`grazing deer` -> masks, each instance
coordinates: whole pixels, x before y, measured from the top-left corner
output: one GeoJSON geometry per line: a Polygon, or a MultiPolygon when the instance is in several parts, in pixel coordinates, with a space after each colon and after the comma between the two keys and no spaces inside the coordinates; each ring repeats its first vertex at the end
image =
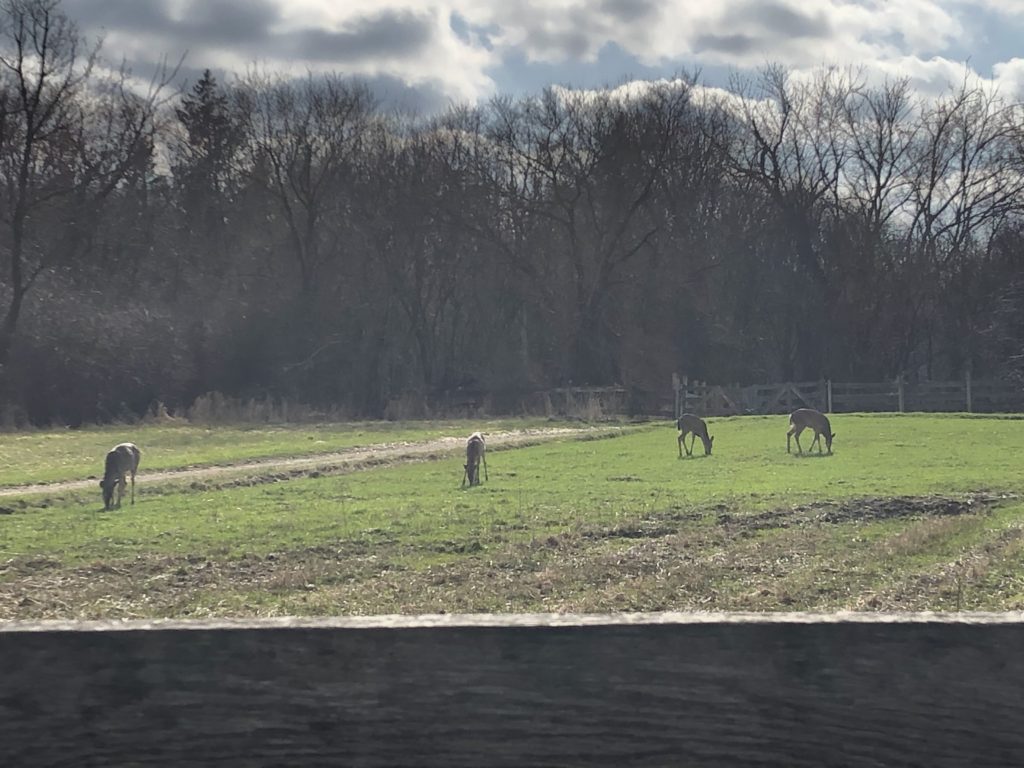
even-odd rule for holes
{"type": "Polygon", "coordinates": [[[704,447],[705,455],[711,455],[712,451],[713,437],[709,436],[707,426],[704,420],[697,416],[688,413],[683,415],[677,420],[676,425],[679,432],[678,438],[679,454],[681,459],[685,445],[685,438],[688,433],[692,435],[689,448],[685,451],[688,456],[692,456],[693,449],[697,436],[701,439],[704,447]]]}
{"type": "Polygon", "coordinates": [[[804,429],[809,428],[814,431],[815,435],[809,450],[813,449],[815,443],[817,443],[820,454],[822,451],[820,439],[824,434],[828,453],[832,454],[832,444],[835,434],[832,432],[829,419],[819,411],[808,408],[801,408],[791,413],[789,421],[790,427],[787,433],[787,453],[790,452],[790,437],[795,437],[799,452],[802,453],[799,437],[804,429]]]}
{"type": "Polygon", "coordinates": [[[480,485],[479,472],[481,461],[483,465],[485,477],[487,479],[487,468],[485,454],[485,443],[484,436],[479,432],[475,432],[467,438],[466,453],[466,463],[464,467],[464,475],[462,486],[465,487],[467,477],[470,485],[480,485]]]}
{"type": "Polygon", "coordinates": [[[126,475],[130,472],[131,480],[131,503],[134,504],[134,492],[135,478],[140,461],[141,453],[137,446],[129,442],[117,445],[106,454],[104,477],[99,484],[102,489],[105,508],[109,510],[113,508],[114,491],[117,490],[117,501],[116,506],[120,508],[126,481],[126,475]]]}

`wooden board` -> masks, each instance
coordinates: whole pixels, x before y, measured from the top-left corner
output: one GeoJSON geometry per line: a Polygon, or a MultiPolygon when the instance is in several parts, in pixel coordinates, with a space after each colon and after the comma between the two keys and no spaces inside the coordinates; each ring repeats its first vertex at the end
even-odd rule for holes
{"type": "Polygon", "coordinates": [[[496,616],[143,623],[56,623],[0,625],[0,757],[10,766],[238,765],[439,766],[1024,766],[1024,619],[1020,614],[867,616],[629,614],[621,616],[496,616]]]}

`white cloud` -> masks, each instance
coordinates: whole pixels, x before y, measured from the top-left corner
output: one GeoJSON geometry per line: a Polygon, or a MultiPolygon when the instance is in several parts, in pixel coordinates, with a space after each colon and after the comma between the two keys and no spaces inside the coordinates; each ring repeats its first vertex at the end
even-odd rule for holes
{"type": "Polygon", "coordinates": [[[66,0],[67,11],[88,34],[105,36],[104,55],[114,59],[127,58],[138,69],[148,69],[166,55],[173,59],[188,50],[187,66],[194,69],[211,68],[240,73],[253,66],[300,74],[310,71],[330,71],[370,78],[381,78],[415,87],[428,87],[455,101],[472,101],[489,95],[496,87],[486,71],[495,63],[494,54],[477,41],[461,38],[450,25],[450,9],[439,4],[428,5],[404,0],[348,0],[344,3],[315,0],[112,0],[66,0]]]}
{"type": "Polygon", "coordinates": [[[994,67],[995,81],[1001,94],[1009,99],[1020,101],[1024,100],[1024,58],[1014,58],[1009,61],[998,64],[994,67]]]}
{"type": "Polygon", "coordinates": [[[503,2],[467,2],[461,12],[477,24],[496,27],[495,41],[501,48],[522,50],[531,60],[557,62],[573,59],[592,60],[606,43],[615,43],[647,64],[700,55],[709,62],[741,65],[758,64],[770,59],[797,65],[858,61],[888,53],[919,54],[934,52],[964,32],[960,23],[935,0],[903,0],[898,4],[885,0],[731,0],[715,3],[696,3],[691,0],[595,2],[588,0],[507,0],[503,2]]]}
{"type": "MultiPolygon", "coordinates": [[[[718,0],[446,0],[442,2],[402,0],[64,0],[69,13],[94,31],[107,29],[106,54],[151,64],[164,54],[175,60],[181,50],[189,49],[188,66],[241,72],[253,65],[296,72],[335,71],[432,91],[441,97],[462,102],[483,99],[506,86],[493,80],[502,67],[521,59],[550,65],[596,63],[603,48],[611,43],[642,64],[670,71],[692,64],[750,69],[770,61],[785,64],[798,72],[829,64],[861,66],[877,77],[908,76],[926,93],[963,79],[965,66],[957,60],[977,28],[962,23],[983,9],[1024,21],[1024,0],[718,0]]],[[[994,70],[996,80],[1019,94],[1019,63],[1008,55],[994,70]]],[[[612,82],[619,80],[624,72],[606,72],[594,79],[612,82]]]]}

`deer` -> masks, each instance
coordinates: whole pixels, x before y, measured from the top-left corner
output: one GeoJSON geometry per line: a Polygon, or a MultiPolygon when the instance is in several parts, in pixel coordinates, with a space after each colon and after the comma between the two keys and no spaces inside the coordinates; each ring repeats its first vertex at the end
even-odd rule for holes
{"type": "Polygon", "coordinates": [[[693,414],[685,413],[677,420],[676,425],[679,432],[678,439],[679,455],[681,459],[685,446],[685,438],[688,433],[692,435],[689,447],[686,451],[687,456],[693,456],[693,449],[697,436],[701,439],[704,447],[705,455],[711,455],[714,436],[709,436],[707,426],[704,420],[693,414]]]}
{"type": "Polygon", "coordinates": [[[117,496],[116,507],[120,508],[123,495],[126,484],[126,475],[131,474],[131,503],[134,504],[134,491],[135,479],[142,453],[134,443],[126,442],[117,445],[106,454],[104,476],[99,484],[102,490],[105,509],[109,510],[113,508],[114,493],[117,489],[117,496]]]}
{"type": "Polygon", "coordinates": [[[832,443],[835,435],[832,431],[829,419],[819,411],[809,408],[801,408],[794,411],[790,416],[789,422],[790,426],[787,435],[787,453],[790,452],[791,438],[795,437],[799,452],[803,453],[799,438],[802,431],[808,428],[814,431],[815,436],[809,449],[813,449],[815,443],[818,444],[819,453],[822,453],[820,437],[824,435],[828,453],[832,455],[832,443]]]}
{"type": "Polygon", "coordinates": [[[487,467],[485,455],[485,442],[483,434],[478,431],[471,434],[467,440],[466,449],[466,462],[464,466],[464,475],[461,487],[465,487],[467,478],[471,487],[480,484],[479,475],[480,464],[483,463],[485,478],[487,478],[487,467]]]}

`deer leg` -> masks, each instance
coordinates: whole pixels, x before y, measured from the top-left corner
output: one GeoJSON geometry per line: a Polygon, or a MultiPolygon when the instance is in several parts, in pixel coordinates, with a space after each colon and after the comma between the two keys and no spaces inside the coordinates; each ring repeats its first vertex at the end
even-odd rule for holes
{"type": "Polygon", "coordinates": [[[690,446],[689,455],[692,456],[695,443],[697,436],[695,432],[691,434],[691,439],[690,446]]]}
{"type": "Polygon", "coordinates": [[[681,432],[677,437],[677,441],[679,450],[679,458],[681,458],[683,454],[683,446],[684,436],[681,432]]]}
{"type": "Polygon", "coordinates": [[[468,475],[468,464],[464,464],[464,475],[462,481],[461,487],[465,487],[468,475]]]}
{"type": "Polygon", "coordinates": [[[791,439],[794,433],[794,428],[791,427],[787,432],[787,453],[791,453],[791,439]]]}
{"type": "Polygon", "coordinates": [[[484,469],[485,479],[489,481],[489,478],[487,468],[486,455],[485,452],[482,456],[483,465],[484,469]]]}
{"type": "Polygon", "coordinates": [[[798,453],[802,454],[802,448],[799,437],[802,432],[804,428],[798,428],[794,430],[793,435],[794,438],[798,447],[798,453]]]}
{"type": "Polygon", "coordinates": [[[134,496],[135,474],[132,470],[131,477],[131,504],[134,505],[134,496]]]}

